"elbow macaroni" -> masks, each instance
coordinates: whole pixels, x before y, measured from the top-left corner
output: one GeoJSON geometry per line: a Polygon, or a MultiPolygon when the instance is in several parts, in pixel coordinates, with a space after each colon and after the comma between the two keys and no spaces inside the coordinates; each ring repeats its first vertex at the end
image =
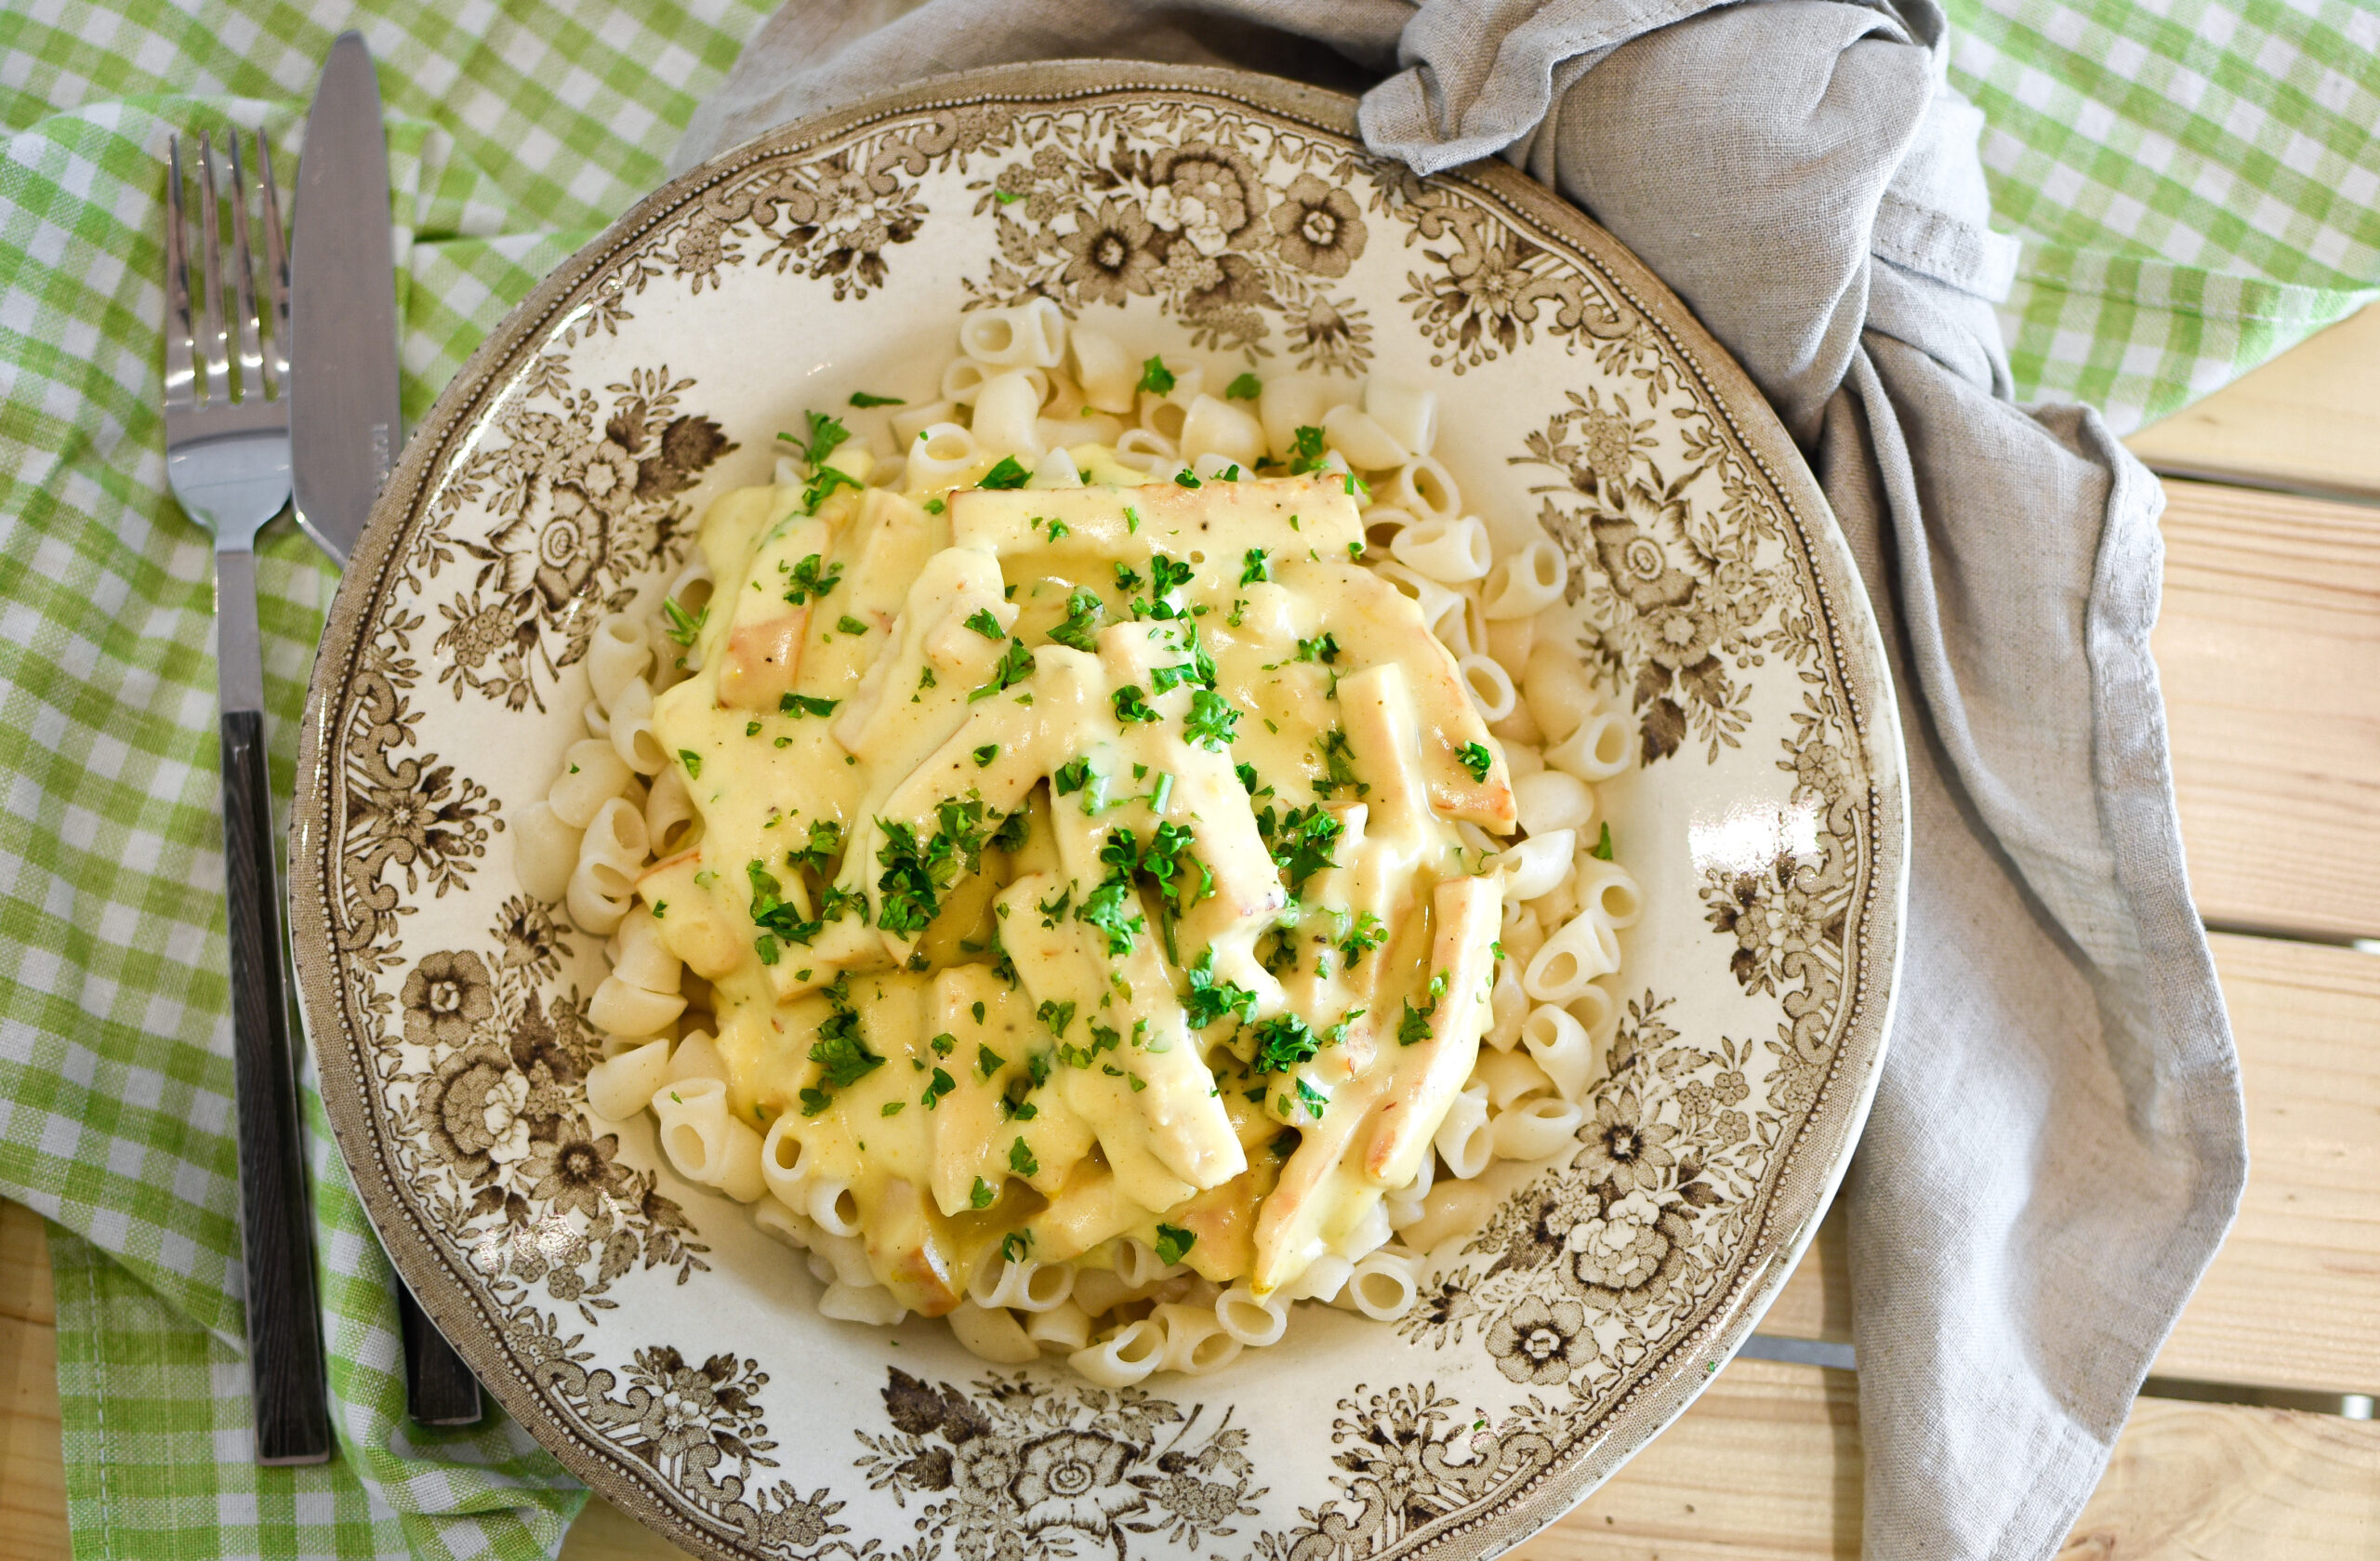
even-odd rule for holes
{"type": "Polygon", "coordinates": [[[1622,930],[1642,913],[1634,879],[1585,843],[1598,785],[1633,761],[1629,731],[1539,619],[1568,585],[1561,552],[1540,539],[1501,557],[1439,459],[1435,391],[1374,378],[1358,389],[1304,375],[1210,389],[1202,364],[1139,358],[1039,300],[967,314],[937,401],[893,409],[891,464],[859,439],[779,458],[776,483],[720,498],[665,606],[600,622],[588,644],[588,731],[513,831],[522,883],[612,943],[588,1016],[610,1038],[588,1082],[590,1107],[610,1121],[653,1112],[662,1154],[681,1177],[748,1204],[769,1233],[808,1255],[826,1316],[877,1325],[939,1315],[979,1357],[1016,1365],[1054,1350],[1100,1385],[1215,1370],[1284,1338],[1301,1299],[1394,1320],[1415,1304],[1424,1253],[1476,1221],[1488,1164],[1560,1154],[1583,1121],[1622,930]]]}

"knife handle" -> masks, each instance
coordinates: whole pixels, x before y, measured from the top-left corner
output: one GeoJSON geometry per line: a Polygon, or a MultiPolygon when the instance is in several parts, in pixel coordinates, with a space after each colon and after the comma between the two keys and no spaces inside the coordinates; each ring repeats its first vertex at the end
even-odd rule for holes
{"type": "Polygon", "coordinates": [[[226,709],[220,719],[224,829],[237,1142],[247,1329],[257,1462],[266,1465],[320,1463],[331,1457],[331,1434],[296,1078],[289,1038],[263,714],[260,709],[226,709]]]}
{"type": "Polygon", "coordinates": [[[400,1277],[395,1283],[407,1378],[407,1413],[416,1423],[435,1428],[476,1424],[483,1416],[480,1383],[429,1317],[400,1277]]]}

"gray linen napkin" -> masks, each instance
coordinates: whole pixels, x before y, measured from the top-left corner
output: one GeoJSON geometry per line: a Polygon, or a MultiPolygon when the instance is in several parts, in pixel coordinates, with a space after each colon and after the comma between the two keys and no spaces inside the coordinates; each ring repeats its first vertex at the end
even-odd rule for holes
{"type": "Polygon", "coordinates": [[[1913,847],[1906,950],[1890,1052],[1867,1132],[1847,1184],[1866,1474],[1865,1552],[1873,1558],[2042,1557],[2056,1549],[2094,1486],[2149,1363],[2229,1224],[2246,1171],[2237,1058],[2185,874],[2150,631],[2160,598],[2162,492],[2085,407],[2016,407],[1991,305],[2012,276],[2014,242],[1990,232],[1975,111],[1944,82],[1947,21],[1935,0],[1778,0],[1715,7],[1706,0],[792,0],[765,25],[676,153],[681,168],[776,124],[948,70],[1063,56],[1234,64],[1360,89],[1367,142],[1425,173],[1487,155],[1505,155],[1593,215],[1668,282],[1757,380],[1812,460],[1861,565],[1891,654],[1909,744],[1913,847]]]}

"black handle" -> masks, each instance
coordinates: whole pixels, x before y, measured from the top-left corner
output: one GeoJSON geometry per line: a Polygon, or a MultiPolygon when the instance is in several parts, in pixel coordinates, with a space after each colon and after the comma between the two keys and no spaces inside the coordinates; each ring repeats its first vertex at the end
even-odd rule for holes
{"type": "Polygon", "coordinates": [[[425,1426],[458,1426],[477,1423],[483,1416],[480,1383],[424,1312],[401,1277],[395,1283],[407,1374],[407,1402],[409,1418],[425,1426]]]}
{"type": "Polygon", "coordinates": [[[257,710],[230,710],[220,717],[224,829],[242,1227],[257,1460],[267,1466],[327,1462],[332,1445],[295,1070],[289,1036],[263,718],[257,710]]]}

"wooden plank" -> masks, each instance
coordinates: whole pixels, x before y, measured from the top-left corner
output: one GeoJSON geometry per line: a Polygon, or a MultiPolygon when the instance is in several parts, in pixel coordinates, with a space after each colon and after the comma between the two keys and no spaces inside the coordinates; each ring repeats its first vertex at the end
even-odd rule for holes
{"type": "Polygon", "coordinates": [[[2250,1176],[2238,1222],[2155,1366],[2158,1374],[2309,1390],[2380,1393],[2380,1178],[2373,1175],[2373,1153],[2380,1144],[2380,955],[2277,940],[2219,935],[2212,941],[2241,1056],[2250,1148],[2250,1176]]]}
{"type": "Polygon", "coordinates": [[[67,1561],[71,1555],[60,1440],[55,1322],[46,1237],[40,1217],[20,1204],[0,1201],[0,1561],[67,1561]]]}
{"type": "Polygon", "coordinates": [[[2371,307],[2331,327],[2212,395],[2135,434],[2125,443],[2151,466],[2216,467],[2279,480],[2331,487],[2380,489],[2380,307],[2371,307]]]}
{"type": "Polygon", "coordinates": [[[569,1530],[560,1553],[560,1561],[687,1561],[685,1554],[599,1495],[592,1495],[583,1512],[569,1530]]]}
{"type": "Polygon", "coordinates": [[[2173,483],[2163,528],[2168,549],[2163,616],[2153,639],[2171,721],[2175,779],[2194,895],[2209,922],[2332,936],[2380,935],[2380,511],[2195,483],[2173,483]]]}

